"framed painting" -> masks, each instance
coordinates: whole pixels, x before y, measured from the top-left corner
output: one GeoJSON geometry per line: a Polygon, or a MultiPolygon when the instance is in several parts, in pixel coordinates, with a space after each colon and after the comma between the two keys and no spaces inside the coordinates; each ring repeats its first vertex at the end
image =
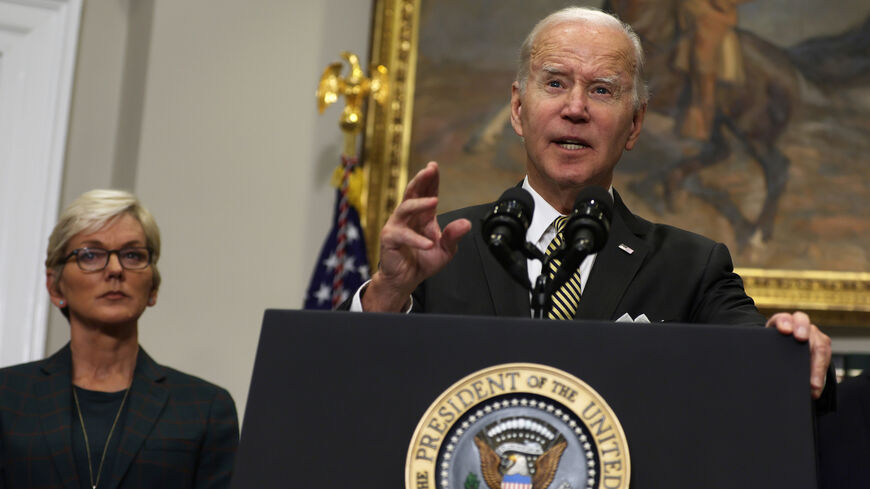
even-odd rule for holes
{"type": "Polygon", "coordinates": [[[834,326],[870,326],[870,128],[870,4],[863,0],[836,0],[836,8],[819,0],[614,0],[575,2],[560,0],[376,0],[371,60],[390,69],[389,102],[369,105],[363,158],[367,181],[364,226],[373,264],[377,262],[378,231],[399,201],[407,179],[431,160],[441,167],[440,211],[492,201],[525,175],[525,150],[509,123],[510,86],[515,77],[520,43],[537,20],[564,6],[577,3],[612,11],[635,28],[644,45],[651,96],[639,144],[620,159],[613,184],[631,209],[645,218],[691,230],[727,244],[747,289],[763,312],[798,309],[810,311],[818,324],[834,326]]]}

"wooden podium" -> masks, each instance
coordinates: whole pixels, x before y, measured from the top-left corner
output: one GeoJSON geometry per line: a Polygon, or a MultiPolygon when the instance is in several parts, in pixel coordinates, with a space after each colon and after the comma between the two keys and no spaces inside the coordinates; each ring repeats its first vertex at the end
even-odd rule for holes
{"type": "Polygon", "coordinates": [[[237,489],[279,487],[400,489],[405,486],[405,461],[412,435],[426,409],[451,385],[473,372],[498,364],[526,362],[551,366],[574,375],[594,388],[609,404],[623,427],[631,454],[631,489],[816,488],[812,405],[809,393],[809,359],[807,346],[771,330],[754,327],[589,322],[431,315],[407,315],[269,310],[265,313],[232,486],[237,489]]]}

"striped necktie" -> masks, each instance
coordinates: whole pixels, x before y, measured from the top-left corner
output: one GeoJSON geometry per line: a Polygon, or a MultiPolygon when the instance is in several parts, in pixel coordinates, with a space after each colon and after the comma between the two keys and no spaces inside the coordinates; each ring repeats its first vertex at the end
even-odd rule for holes
{"type": "MultiPolygon", "coordinates": [[[[552,296],[552,305],[546,316],[550,319],[572,319],[577,311],[581,295],[581,274],[579,265],[572,275],[552,296]]],[[[562,244],[563,238],[562,231],[567,221],[568,216],[561,216],[556,219],[554,223],[556,231],[556,235],[548,246],[546,253],[548,255],[558,248],[562,244]]],[[[561,264],[561,260],[554,259],[549,262],[549,278],[553,279],[561,264]]]]}

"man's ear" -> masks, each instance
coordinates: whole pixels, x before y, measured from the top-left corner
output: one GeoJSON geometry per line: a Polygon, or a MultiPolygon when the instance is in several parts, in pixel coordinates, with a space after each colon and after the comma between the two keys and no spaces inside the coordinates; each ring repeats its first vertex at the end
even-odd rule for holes
{"type": "Polygon", "coordinates": [[[59,284],[60,276],[52,269],[48,269],[46,272],[46,287],[52,303],[57,307],[62,308],[66,306],[66,304],[60,304],[64,300],[64,296],[60,289],[59,284]]]}
{"type": "Polygon", "coordinates": [[[632,127],[625,145],[625,149],[630,151],[635,145],[639,137],[643,123],[647,104],[642,104],[634,113],[632,123],[632,127]]]}
{"type": "Polygon", "coordinates": [[[521,92],[519,86],[519,82],[514,81],[511,88],[511,124],[515,132],[521,137],[523,137],[523,131],[521,118],[522,102],[521,92]]]}

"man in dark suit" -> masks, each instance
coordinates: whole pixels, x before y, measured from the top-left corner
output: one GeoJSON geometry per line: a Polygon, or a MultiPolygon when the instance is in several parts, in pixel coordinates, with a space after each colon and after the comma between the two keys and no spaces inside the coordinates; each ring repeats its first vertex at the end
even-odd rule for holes
{"type": "Polygon", "coordinates": [[[818,423],[819,489],[861,489],[870,486],[870,418],[870,373],[866,369],[861,375],[843,380],[837,388],[837,411],[820,417],[818,423]]]}
{"type": "MultiPolygon", "coordinates": [[[[617,320],[626,314],[633,319],[643,315],[651,322],[670,322],[724,324],[764,324],[765,320],[745,293],[740,278],[733,273],[729,254],[724,245],[670,226],[654,224],[632,214],[615,191],[614,213],[607,245],[597,255],[583,291],[574,319],[617,320]]],[[[481,233],[471,231],[461,238],[456,255],[437,273],[419,285],[412,295],[414,311],[528,317],[531,305],[528,290],[513,279],[488,249],[481,233]]],[[[479,223],[492,206],[488,204],[463,209],[443,215],[438,219],[444,223],[463,218],[479,223]]]]}
{"type": "MultiPolygon", "coordinates": [[[[229,485],[239,433],[234,402],[226,390],[197,378],[158,364],[145,351],[140,349],[120,431],[114,436],[116,448],[108,457],[115,463],[105,467],[98,487],[111,489],[188,488],[223,488],[229,485]]],[[[35,488],[78,489],[89,484],[82,481],[70,441],[79,425],[72,399],[72,364],[70,346],[67,345],[49,358],[0,370],[0,489],[35,488]]]]}
{"type": "MultiPolygon", "coordinates": [[[[673,227],[653,224],[633,215],[612,188],[613,172],[624,150],[632,150],[640,134],[649,97],[642,76],[643,54],[637,34],[616,18],[596,10],[572,7],[551,14],[535,26],[521,48],[519,69],[511,92],[511,124],[525,144],[527,176],[522,185],[535,199],[535,212],[526,238],[543,251],[557,233],[555,217],[570,214],[580,191],[592,185],[610,190],[615,202],[613,228],[606,249],[582,262],[577,273],[582,299],[570,317],[607,320],[624,318],[683,322],[765,324],[764,320],[745,293],[740,278],[733,273],[730,256],[723,245],[673,227]]],[[[353,300],[352,309],[370,311],[432,311],[468,314],[529,315],[529,297],[487,253],[478,233],[468,234],[473,222],[478,222],[488,206],[463,209],[437,220],[438,166],[432,161],[409,182],[403,200],[382,228],[379,270],[353,300]]],[[[811,352],[811,390],[814,398],[821,396],[830,359],[830,339],[812,324],[805,313],[776,313],[766,324],[809,345],[811,352]]],[[[537,275],[536,262],[528,261],[529,277],[537,275]]]]}

